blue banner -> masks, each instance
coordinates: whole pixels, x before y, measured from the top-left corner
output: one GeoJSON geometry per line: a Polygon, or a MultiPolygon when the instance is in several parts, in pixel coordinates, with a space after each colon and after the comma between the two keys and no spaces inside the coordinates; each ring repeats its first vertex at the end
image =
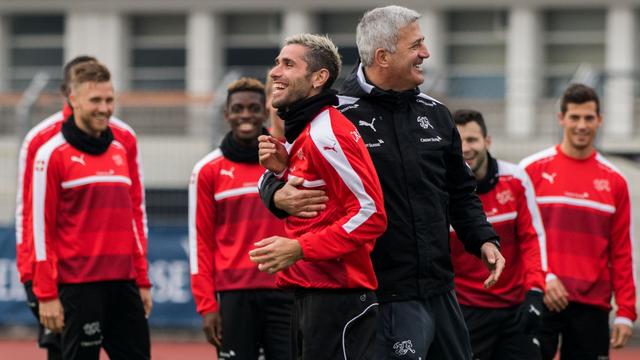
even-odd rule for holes
{"type": "MultiPolygon", "coordinates": [[[[150,227],[149,240],[149,276],[153,286],[152,291],[154,303],[153,310],[149,321],[151,327],[200,327],[201,319],[195,310],[195,306],[191,295],[188,256],[188,233],[186,227],[150,227]]],[[[28,309],[23,285],[19,282],[19,276],[15,263],[15,233],[14,228],[0,227],[0,325],[35,325],[35,319],[28,309]]]]}

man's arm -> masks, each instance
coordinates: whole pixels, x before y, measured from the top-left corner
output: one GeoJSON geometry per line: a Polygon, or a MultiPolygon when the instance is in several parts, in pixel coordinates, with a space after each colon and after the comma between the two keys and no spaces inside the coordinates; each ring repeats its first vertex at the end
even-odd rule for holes
{"type": "Polygon", "coordinates": [[[191,285],[197,312],[203,317],[203,331],[207,339],[213,346],[220,347],[222,339],[222,319],[219,313],[219,305],[215,297],[215,275],[214,271],[215,241],[215,228],[216,210],[214,198],[213,174],[201,160],[194,168],[189,185],[189,211],[188,215],[189,233],[189,250],[191,285]]]}
{"type": "Polygon", "coordinates": [[[636,286],[633,271],[633,250],[631,234],[631,216],[628,184],[621,178],[620,182],[616,184],[614,196],[616,202],[615,207],[616,211],[612,219],[611,242],[609,258],[611,275],[610,276],[613,286],[615,300],[618,307],[611,337],[611,343],[614,348],[620,348],[624,346],[632,334],[633,324],[637,317],[636,308],[636,286]]]}

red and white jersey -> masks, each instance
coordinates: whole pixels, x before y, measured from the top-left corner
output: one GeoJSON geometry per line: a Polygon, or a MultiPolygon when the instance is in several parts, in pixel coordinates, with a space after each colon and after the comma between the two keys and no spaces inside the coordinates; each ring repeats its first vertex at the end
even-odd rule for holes
{"type": "Polygon", "coordinates": [[[259,163],[241,163],[232,161],[224,157],[221,150],[217,149],[206,156],[196,164],[193,170],[189,186],[189,235],[191,279],[191,285],[197,309],[200,314],[218,311],[219,307],[214,293],[218,291],[248,289],[276,289],[275,276],[259,271],[257,265],[250,261],[248,253],[254,248],[255,242],[274,235],[284,235],[284,221],[278,219],[262,204],[258,192],[257,183],[264,170],[259,163]]]}
{"type": "Polygon", "coordinates": [[[538,208],[535,202],[535,196],[529,177],[517,165],[497,160],[498,178],[496,185],[488,192],[479,194],[486,216],[500,238],[501,252],[505,258],[508,269],[503,272],[498,282],[492,288],[484,289],[483,281],[489,276],[489,272],[480,259],[466,252],[452,228],[451,247],[452,260],[455,273],[454,277],[456,294],[460,303],[468,306],[484,308],[505,308],[523,303],[525,292],[534,289],[542,291],[544,287],[544,272],[546,268],[545,233],[538,208]]]}
{"type": "Polygon", "coordinates": [[[44,300],[58,297],[58,284],[80,283],[100,281],[136,279],[136,259],[144,252],[135,225],[130,188],[132,183],[127,162],[127,150],[115,139],[103,154],[93,155],[80,151],[69,144],[59,132],[37,150],[33,173],[32,211],[35,259],[33,282],[34,292],[39,299],[44,300]]]}
{"type": "MultiPolygon", "coordinates": [[[[32,280],[34,263],[32,222],[31,193],[34,161],[36,153],[40,147],[54,136],[59,133],[63,122],[73,113],[66,103],[62,111],[55,113],[37,125],[28,132],[21,146],[18,167],[18,183],[15,220],[16,224],[16,260],[22,283],[32,280]]],[[[144,255],[137,259],[136,264],[138,271],[137,282],[138,286],[147,287],[151,285],[148,279],[146,254],[147,250],[147,220],[145,208],[144,191],[141,159],[138,151],[136,135],[132,128],[119,119],[112,117],[109,125],[114,135],[114,139],[125,147],[127,154],[126,160],[131,178],[130,195],[133,206],[137,233],[144,250],[144,255]]]]}
{"type": "Polygon", "coordinates": [[[303,130],[293,144],[287,144],[289,155],[289,168],[285,171],[284,180],[296,177],[304,179],[302,188],[324,190],[329,198],[325,209],[315,218],[302,218],[290,216],[286,219],[287,236],[298,239],[305,258],[277,274],[277,284],[282,287],[325,288],[356,288],[377,289],[377,281],[370,257],[376,239],[386,230],[386,220],[382,192],[373,163],[360,135],[351,122],[333,107],[325,107],[303,130]]]}
{"type": "Polygon", "coordinates": [[[630,200],[627,182],[621,173],[598,152],[585,159],[570,158],[556,146],[527,157],[520,164],[528,173],[535,189],[547,236],[547,246],[550,277],[557,276],[569,293],[570,301],[597,306],[609,310],[613,290],[618,308],[616,321],[630,325],[636,318],[636,291],[633,264],[633,247],[630,200]]]}

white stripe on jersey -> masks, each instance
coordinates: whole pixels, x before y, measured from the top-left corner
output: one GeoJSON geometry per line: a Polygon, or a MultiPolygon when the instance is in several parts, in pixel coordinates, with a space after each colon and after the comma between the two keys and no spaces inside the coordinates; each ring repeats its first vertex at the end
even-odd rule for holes
{"type": "Polygon", "coordinates": [[[575,206],[588,208],[597,210],[608,213],[615,213],[616,209],[613,205],[605,204],[590,200],[580,199],[562,196],[543,196],[537,198],[538,204],[562,204],[575,206]]]}
{"type": "Polygon", "coordinates": [[[210,162],[222,156],[221,149],[217,149],[208,154],[194,166],[189,184],[188,194],[189,198],[188,202],[189,250],[190,270],[192,275],[198,273],[197,235],[196,223],[197,211],[197,204],[198,182],[199,173],[204,166],[210,162]]]}
{"type": "Polygon", "coordinates": [[[41,261],[46,260],[46,242],[45,219],[45,195],[47,191],[47,173],[50,158],[55,149],[67,142],[60,132],[40,147],[36,154],[34,163],[33,182],[33,196],[32,200],[33,204],[33,224],[34,244],[36,261],[41,261]],[[38,169],[39,165],[43,167],[38,169]]]}
{"type": "Polygon", "coordinates": [[[115,175],[97,175],[95,176],[91,176],[80,178],[74,180],[66,181],[61,183],[61,187],[64,189],[68,189],[89,184],[98,183],[124,183],[131,186],[131,179],[125,176],[115,175]]]}
{"type": "Polygon", "coordinates": [[[511,175],[518,179],[521,183],[525,191],[525,196],[527,203],[527,207],[530,213],[532,220],[532,224],[537,235],[540,250],[541,264],[542,270],[546,272],[548,267],[546,244],[546,234],[539,209],[536,203],[536,198],[534,188],[529,176],[524,169],[514,164],[498,160],[499,174],[511,175]]]}
{"type": "Polygon", "coordinates": [[[516,211],[512,211],[514,212],[510,212],[498,215],[491,216],[487,217],[488,221],[493,224],[502,222],[516,219],[518,214],[516,211]]]}
{"type": "Polygon", "coordinates": [[[217,193],[214,194],[214,199],[218,201],[224,199],[231,197],[249,194],[254,194],[259,192],[258,188],[254,186],[250,186],[252,187],[244,187],[231,189],[227,190],[217,193]]]}
{"type": "Polygon", "coordinates": [[[314,119],[310,124],[310,136],[318,151],[336,171],[341,178],[343,182],[354,195],[359,202],[360,208],[358,212],[341,227],[349,234],[370,218],[376,211],[376,205],[372,198],[367,194],[361,179],[351,165],[341,147],[333,131],[329,111],[325,110],[314,119]],[[325,150],[324,147],[329,147],[336,151],[325,150]]]}

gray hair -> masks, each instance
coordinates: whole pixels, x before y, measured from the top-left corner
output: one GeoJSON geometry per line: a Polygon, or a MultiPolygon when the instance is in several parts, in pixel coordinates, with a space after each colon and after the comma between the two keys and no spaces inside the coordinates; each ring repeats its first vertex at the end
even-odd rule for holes
{"type": "Polygon", "coordinates": [[[396,51],[399,30],[404,27],[411,24],[420,18],[420,14],[413,10],[400,6],[393,5],[389,6],[376,8],[365,13],[357,26],[356,35],[356,42],[360,58],[364,66],[369,66],[373,64],[376,49],[382,48],[392,53],[396,51]]]}
{"type": "Polygon", "coordinates": [[[305,33],[289,36],[284,42],[284,46],[295,44],[305,46],[308,50],[303,57],[304,60],[307,64],[309,72],[314,72],[324,68],[329,71],[329,78],[322,88],[330,88],[338,77],[341,69],[342,63],[337,47],[328,36],[305,33]]]}

